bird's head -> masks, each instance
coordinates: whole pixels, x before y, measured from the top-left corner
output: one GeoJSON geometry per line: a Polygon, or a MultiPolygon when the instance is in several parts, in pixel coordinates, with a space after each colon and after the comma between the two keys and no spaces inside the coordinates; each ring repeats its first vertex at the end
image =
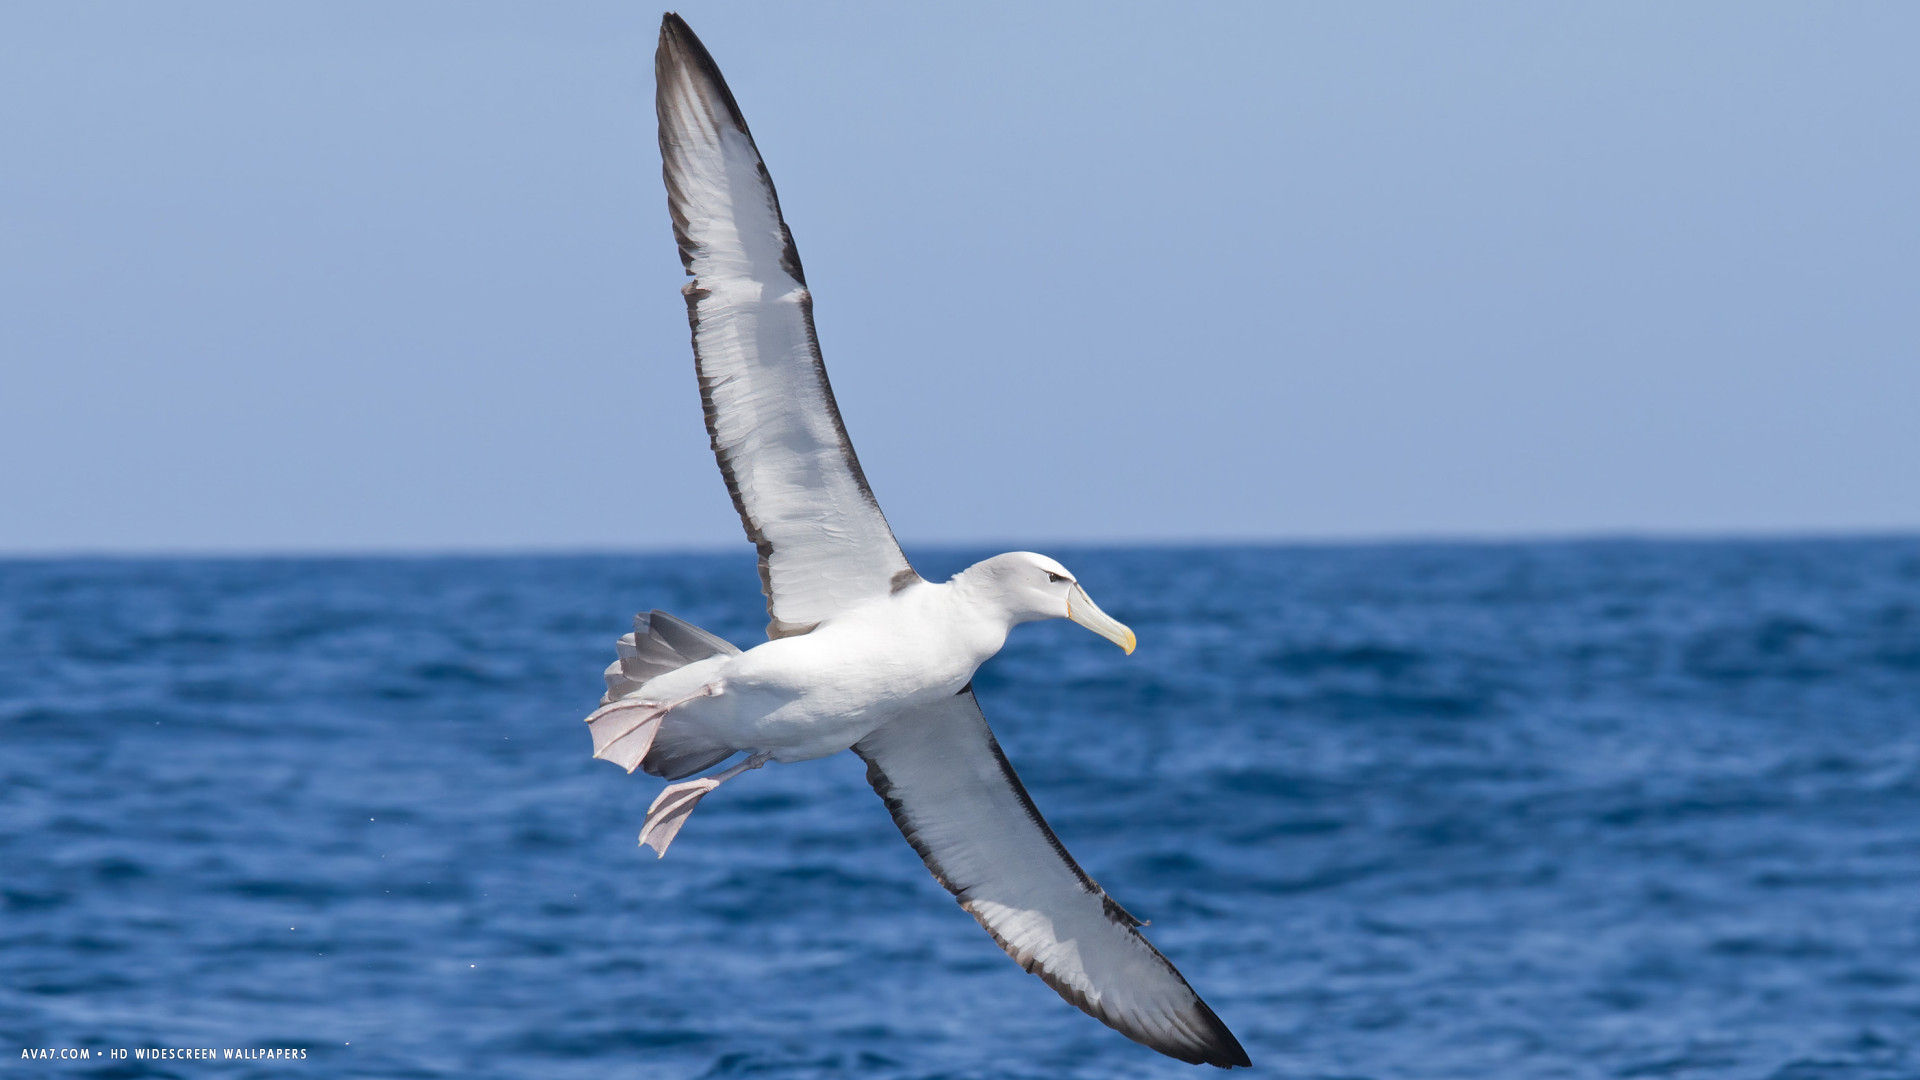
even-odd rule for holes
{"type": "Polygon", "coordinates": [[[962,575],[1001,605],[1014,623],[1065,617],[1114,642],[1130,655],[1137,643],[1134,631],[1106,614],[1096,605],[1071,572],[1053,558],[1030,552],[1015,552],[996,556],[971,567],[962,575]]]}

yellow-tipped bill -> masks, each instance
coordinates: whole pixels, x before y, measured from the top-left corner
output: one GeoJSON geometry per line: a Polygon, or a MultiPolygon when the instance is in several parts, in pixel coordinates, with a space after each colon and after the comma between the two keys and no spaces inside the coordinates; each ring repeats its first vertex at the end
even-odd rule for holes
{"type": "Polygon", "coordinates": [[[1112,641],[1130,655],[1136,647],[1136,636],[1131,629],[1104,613],[1092,600],[1079,584],[1075,582],[1068,592],[1067,618],[1112,641]]]}

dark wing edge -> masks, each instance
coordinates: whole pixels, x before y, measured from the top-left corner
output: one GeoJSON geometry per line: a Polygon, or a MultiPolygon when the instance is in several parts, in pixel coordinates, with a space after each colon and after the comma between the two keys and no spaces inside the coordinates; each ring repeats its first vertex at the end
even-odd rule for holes
{"type": "Polygon", "coordinates": [[[1182,1061],[1228,1068],[1251,1065],[1243,1046],[1165,957],[1135,929],[1143,924],[1110,899],[1069,854],[1040,813],[992,733],[969,686],[950,701],[898,719],[852,748],[867,762],[867,778],[903,835],[938,881],[1010,957],[1076,1007],[1137,1042],[1182,1061]]]}
{"type": "MultiPolygon", "coordinates": [[[[813,322],[812,303],[798,252],[780,209],[778,195],[735,97],[708,50],[678,13],[666,13],[663,18],[655,60],[656,87],[664,87],[686,74],[708,116],[717,124],[722,118],[747,141],[766,203],[778,225],[781,243],[779,268],[801,288],[797,306],[823,411],[831,423],[843,466],[892,551],[884,560],[886,591],[895,591],[922,580],[899,548],[853,448],[828,378],[813,322]]],[[[707,375],[701,352],[701,303],[709,295],[697,279],[684,289],[707,431],[724,482],[747,535],[758,553],[758,568],[770,615],[769,638],[808,633],[821,620],[791,621],[780,617],[776,582],[777,544],[757,518],[743,493],[740,472],[719,430],[714,377],[707,375]]],[[[678,251],[687,275],[696,277],[695,262],[700,250],[687,211],[689,200],[674,166],[672,146],[680,129],[665,94],[658,94],[656,108],[663,173],[678,251]]]]}
{"type": "MultiPolygon", "coordinates": [[[[805,285],[804,271],[794,241],[781,213],[777,192],[763,161],[759,161],[757,147],[740,107],[711,53],[680,15],[670,12],[664,14],[655,59],[656,86],[666,85],[670,77],[689,69],[698,76],[694,81],[709,115],[718,120],[723,108],[733,128],[743,135],[754,151],[759,179],[781,229],[783,244],[779,267],[798,283],[805,285]]],[[[663,152],[663,178],[670,192],[670,209],[680,256],[687,275],[695,277],[694,260],[697,243],[690,237],[689,220],[684,212],[685,199],[678,198],[676,179],[667,155],[663,152]]],[[[676,129],[665,100],[656,97],[656,113],[663,150],[676,129]]]]}

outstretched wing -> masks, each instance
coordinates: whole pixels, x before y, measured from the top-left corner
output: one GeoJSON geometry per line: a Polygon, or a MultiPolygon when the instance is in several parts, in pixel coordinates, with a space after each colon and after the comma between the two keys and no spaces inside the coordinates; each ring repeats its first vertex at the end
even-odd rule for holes
{"type": "Polygon", "coordinates": [[[700,386],[713,450],[748,535],[757,547],[773,638],[801,633],[845,608],[919,580],[895,541],[848,440],[823,364],[802,269],[773,186],[741,113],[711,56],[679,16],[668,13],[663,22],[656,60],[659,139],[672,219],[683,263],[694,280],[684,287],[700,386]]]}
{"type": "Polygon", "coordinates": [[[868,762],[868,779],[929,869],[1015,961],[1041,978],[1068,1001],[1132,1039],[1183,1061],[1228,1067],[1249,1065],[1248,1057],[1233,1035],[1170,963],[1135,928],[1141,925],[1082,871],[1041,816],[999,747],[970,689],[945,701],[898,718],[853,747],[868,762]]]}

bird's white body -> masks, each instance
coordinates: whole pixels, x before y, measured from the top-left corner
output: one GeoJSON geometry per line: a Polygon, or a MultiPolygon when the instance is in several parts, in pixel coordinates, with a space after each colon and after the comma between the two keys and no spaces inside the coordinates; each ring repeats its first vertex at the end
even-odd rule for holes
{"type": "Polygon", "coordinates": [[[767,754],[776,762],[804,761],[843,751],[908,710],[957,694],[972,678],[977,667],[1000,650],[1011,624],[995,605],[981,602],[962,579],[947,583],[918,582],[894,594],[864,603],[802,635],[775,639],[733,656],[714,657],[659,676],[636,692],[642,698],[665,702],[688,700],[672,709],[669,722],[696,728],[707,738],[741,751],[767,754]],[[709,696],[692,697],[705,686],[715,687],[709,696]]]}

